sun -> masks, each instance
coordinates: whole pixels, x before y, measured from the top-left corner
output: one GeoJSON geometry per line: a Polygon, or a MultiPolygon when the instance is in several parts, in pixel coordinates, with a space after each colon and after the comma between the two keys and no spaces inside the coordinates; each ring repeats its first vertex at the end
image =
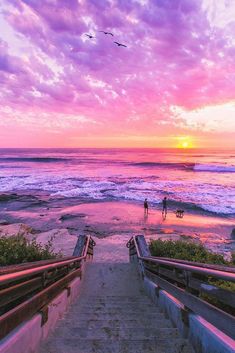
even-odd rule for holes
{"type": "Polygon", "coordinates": [[[188,148],[189,146],[189,145],[188,141],[184,141],[183,143],[182,141],[182,148],[188,148]]]}
{"type": "Polygon", "coordinates": [[[192,148],[193,144],[192,142],[192,138],[188,136],[180,136],[176,138],[178,142],[177,144],[177,148],[184,149],[192,148]]]}

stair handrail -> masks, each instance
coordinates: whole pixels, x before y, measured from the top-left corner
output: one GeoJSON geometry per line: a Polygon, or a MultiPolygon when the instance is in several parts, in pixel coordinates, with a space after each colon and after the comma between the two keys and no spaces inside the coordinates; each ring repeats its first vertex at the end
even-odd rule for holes
{"type": "Polygon", "coordinates": [[[83,261],[86,261],[87,257],[93,256],[93,248],[96,244],[90,235],[86,235],[81,256],[74,256],[56,260],[55,259],[47,261],[40,261],[34,262],[33,267],[30,263],[18,271],[8,272],[5,266],[5,273],[0,276],[0,340],[4,337],[22,322],[28,319],[41,310],[42,310],[42,325],[45,321],[44,308],[48,311],[48,303],[52,300],[66,288],[69,296],[70,294],[70,283],[77,277],[81,278],[83,261]]]}
{"type": "Polygon", "coordinates": [[[229,282],[235,282],[235,278],[234,267],[230,270],[227,265],[223,271],[223,266],[214,267],[209,264],[205,267],[201,266],[197,263],[187,261],[187,263],[181,261],[177,259],[163,259],[159,257],[151,257],[147,244],[143,235],[134,236],[128,241],[126,245],[129,249],[130,260],[138,263],[143,277],[147,277],[156,284],[156,295],[159,296],[160,290],[164,290],[181,302],[184,306],[183,313],[185,318],[191,311],[200,316],[233,339],[235,339],[235,293],[226,289],[218,287],[218,279],[229,282]],[[217,300],[217,304],[211,304],[205,296],[201,297],[201,294],[217,300]]]}
{"type": "MultiPolygon", "coordinates": [[[[228,281],[235,282],[235,269],[231,268],[231,272],[227,266],[226,265],[225,270],[221,270],[222,266],[219,266],[219,269],[215,268],[215,266],[209,267],[200,266],[200,263],[194,264],[194,262],[189,262],[189,260],[186,264],[183,260],[182,263],[180,260],[174,259],[163,259],[160,257],[146,256],[142,256],[140,253],[139,244],[138,246],[137,237],[139,236],[134,236],[128,241],[127,245],[128,249],[132,241],[134,242],[137,254],[138,259],[147,262],[169,266],[188,271],[197,273],[202,275],[211,276],[216,278],[223,279],[228,281]]],[[[207,265],[210,266],[210,264],[207,265]]]]}
{"type": "MultiPolygon", "coordinates": [[[[86,243],[85,243],[83,255],[78,257],[74,256],[65,259],[51,260],[52,261],[45,265],[40,263],[42,262],[40,261],[34,262],[34,266],[32,268],[27,268],[27,266],[24,270],[16,271],[0,275],[0,288],[2,286],[21,279],[42,273],[48,271],[60,268],[77,262],[81,262],[82,260],[86,259],[89,245],[92,241],[93,246],[95,246],[95,242],[94,241],[91,237],[89,234],[86,239],[86,243]]],[[[29,262],[29,267],[30,267],[30,263],[29,262]]]]}
{"type": "Polygon", "coordinates": [[[10,273],[12,273],[22,271],[28,269],[35,268],[36,266],[39,267],[50,264],[57,263],[67,260],[73,260],[74,258],[74,256],[69,256],[65,257],[57,258],[54,259],[42,260],[30,262],[28,262],[20,264],[8,265],[0,267],[0,277],[3,275],[10,273]]]}

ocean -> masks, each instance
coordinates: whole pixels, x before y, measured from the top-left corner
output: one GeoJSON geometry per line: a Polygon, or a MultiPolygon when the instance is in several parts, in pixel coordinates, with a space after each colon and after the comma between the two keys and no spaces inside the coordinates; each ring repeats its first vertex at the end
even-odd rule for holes
{"type": "Polygon", "coordinates": [[[38,190],[48,192],[52,198],[79,198],[85,201],[118,200],[126,200],[141,204],[146,197],[152,206],[161,203],[163,197],[167,196],[171,207],[205,211],[223,216],[235,216],[235,151],[225,151],[163,149],[0,149],[0,193],[30,190],[38,190]]]}

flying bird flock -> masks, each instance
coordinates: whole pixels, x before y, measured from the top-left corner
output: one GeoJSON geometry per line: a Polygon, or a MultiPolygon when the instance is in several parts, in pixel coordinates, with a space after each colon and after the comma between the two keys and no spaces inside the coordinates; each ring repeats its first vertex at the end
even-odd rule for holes
{"type": "MultiPolygon", "coordinates": [[[[105,35],[109,36],[114,37],[114,34],[113,33],[101,30],[99,31],[97,31],[104,34],[105,35]]],[[[119,47],[128,47],[124,44],[120,43],[116,41],[112,42],[115,44],[119,47]]],[[[96,38],[95,37],[95,36],[88,33],[85,33],[85,37],[86,36],[90,39],[96,38]]]]}

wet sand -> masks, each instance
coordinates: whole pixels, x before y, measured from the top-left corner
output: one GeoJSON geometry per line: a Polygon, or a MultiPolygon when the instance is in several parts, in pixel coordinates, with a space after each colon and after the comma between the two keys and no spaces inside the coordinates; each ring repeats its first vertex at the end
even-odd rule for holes
{"type": "Polygon", "coordinates": [[[235,225],[234,219],[205,214],[197,212],[191,213],[186,213],[183,218],[177,218],[173,209],[169,209],[166,219],[162,219],[162,214],[160,208],[150,208],[148,216],[144,215],[143,205],[127,202],[93,202],[85,203],[80,199],[50,199],[46,194],[34,196],[29,194],[18,197],[10,197],[9,200],[1,200],[0,205],[1,214],[0,219],[4,219],[9,223],[23,223],[28,225],[34,229],[34,233],[46,232],[52,230],[67,230],[69,234],[76,236],[79,234],[90,234],[100,239],[113,236],[127,239],[134,234],[144,234],[148,240],[157,238],[166,239],[182,239],[200,242],[200,241],[212,250],[224,254],[226,257],[233,249],[234,242],[231,238],[231,233],[235,225]]]}

